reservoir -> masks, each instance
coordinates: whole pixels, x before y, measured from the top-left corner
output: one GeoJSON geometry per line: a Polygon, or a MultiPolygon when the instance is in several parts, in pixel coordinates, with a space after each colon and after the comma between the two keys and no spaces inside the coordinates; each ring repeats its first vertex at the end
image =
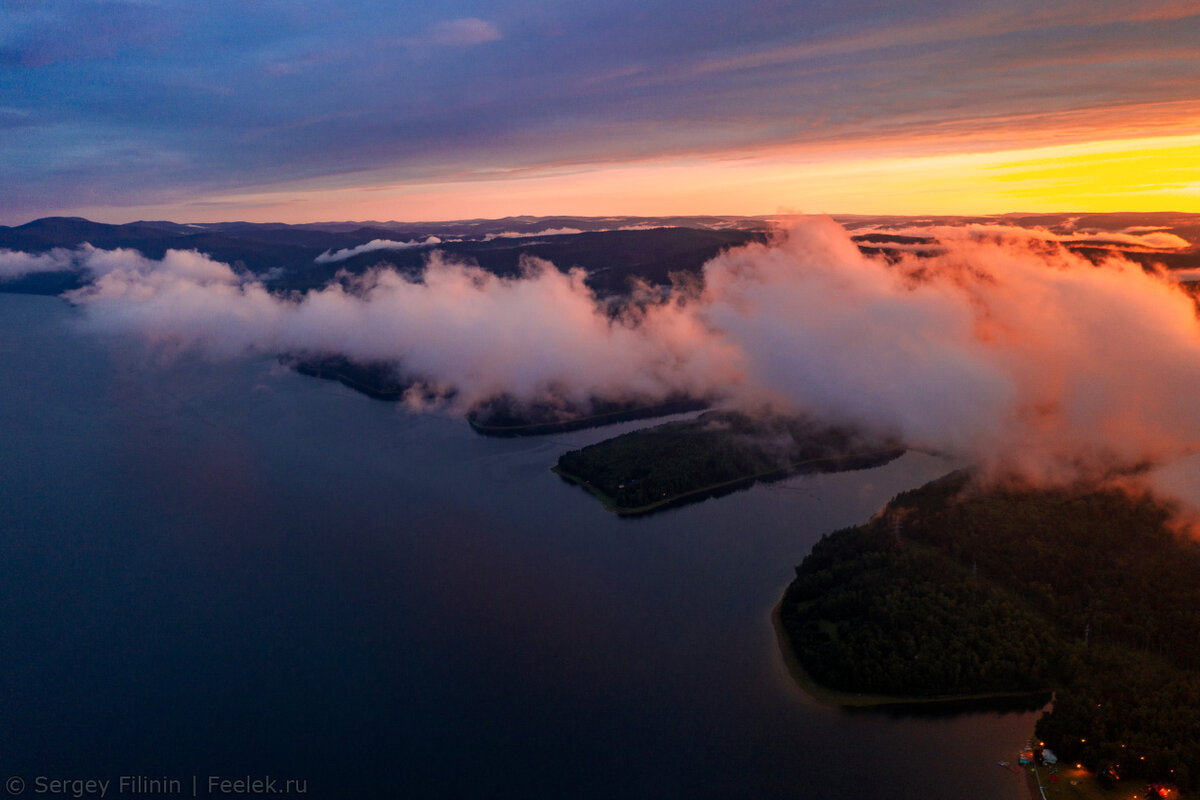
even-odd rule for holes
{"type": "Polygon", "coordinates": [[[643,518],[622,520],[549,471],[560,454],[638,424],[521,440],[480,437],[459,416],[416,414],[280,368],[271,358],[214,361],[81,330],[77,312],[58,298],[0,295],[0,768],[2,777],[112,780],[131,775],[180,781],[184,795],[209,796],[209,778],[304,780],[307,797],[963,798],[1014,800],[1027,797],[1022,778],[1003,769],[1032,733],[1036,712],[979,711],[946,715],[850,711],[818,705],[792,682],[779,652],[769,616],[798,563],[823,533],[863,521],[895,494],[940,476],[955,465],[915,452],[872,471],[798,477],[643,518]]]}

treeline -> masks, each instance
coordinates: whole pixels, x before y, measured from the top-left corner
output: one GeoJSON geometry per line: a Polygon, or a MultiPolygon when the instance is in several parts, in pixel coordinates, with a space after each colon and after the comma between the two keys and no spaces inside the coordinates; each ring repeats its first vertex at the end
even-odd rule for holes
{"type": "Polygon", "coordinates": [[[1055,688],[1055,707],[1038,722],[1038,735],[1063,758],[1104,774],[1169,781],[1188,788],[1200,774],[1200,546],[1171,532],[1166,511],[1154,502],[1115,491],[1000,489],[977,491],[963,472],[898,496],[870,523],[826,536],[800,566],[780,608],[784,630],[806,669],[819,682],[847,691],[926,696],[1055,688]]]}
{"type": "Polygon", "coordinates": [[[710,411],[693,420],[673,422],[621,435],[561,456],[555,471],[590,488],[617,510],[637,510],[709,488],[797,471],[830,471],[878,466],[902,454],[904,449],[894,441],[872,440],[849,428],[822,425],[801,417],[752,417],[738,412],[710,411]]]}

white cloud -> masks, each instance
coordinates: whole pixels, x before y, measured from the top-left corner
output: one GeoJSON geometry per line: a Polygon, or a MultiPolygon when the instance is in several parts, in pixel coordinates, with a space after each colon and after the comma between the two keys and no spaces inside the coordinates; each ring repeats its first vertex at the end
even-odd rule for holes
{"type": "Polygon", "coordinates": [[[942,228],[932,231],[942,252],[928,258],[904,255],[897,264],[863,255],[845,230],[827,218],[801,219],[770,242],[732,249],[704,265],[705,289],[678,292],[612,317],[587,287],[580,269],[565,274],[544,262],[527,258],[521,278],[502,278],[432,252],[419,280],[386,268],[297,297],[274,296],[260,283],[200,254],[172,251],[156,262],[129,251],[92,251],[84,261],[99,274],[94,284],[71,294],[92,329],[133,332],[170,347],[195,347],[218,356],[291,351],[338,352],[357,359],[389,361],[440,386],[454,386],[465,405],[503,392],[530,401],[550,394],[582,401],[594,396],[657,399],[676,392],[719,396],[748,410],[771,405],[895,434],[914,445],[951,452],[980,464],[990,473],[1048,482],[1100,476],[1139,464],[1157,464],[1164,475],[1177,474],[1172,465],[1200,451],[1200,325],[1193,300],[1168,276],[1149,272],[1116,254],[1097,265],[1041,234],[1014,228],[942,228]]]}
{"type": "Polygon", "coordinates": [[[345,260],[363,253],[381,250],[403,250],[436,245],[442,243],[442,239],[435,236],[429,236],[423,241],[415,241],[402,242],[390,240],[376,239],[362,245],[333,252],[327,251],[315,257],[315,263],[329,263],[345,260]]]}
{"type": "Polygon", "coordinates": [[[46,253],[34,254],[6,249],[0,249],[0,281],[13,280],[37,273],[49,273],[71,271],[76,269],[72,252],[63,248],[56,248],[46,253]]]}
{"type": "Polygon", "coordinates": [[[584,233],[581,229],[566,227],[559,228],[548,228],[540,231],[534,232],[506,231],[498,233],[489,233],[484,236],[483,241],[487,242],[499,238],[520,238],[584,233]]]}

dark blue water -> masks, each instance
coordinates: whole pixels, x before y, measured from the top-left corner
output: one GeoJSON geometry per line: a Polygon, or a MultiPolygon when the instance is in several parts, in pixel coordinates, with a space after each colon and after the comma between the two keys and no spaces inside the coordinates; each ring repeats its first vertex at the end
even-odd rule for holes
{"type": "Polygon", "coordinates": [[[1022,798],[1019,778],[997,767],[1031,734],[1035,714],[975,713],[936,719],[847,712],[817,705],[788,679],[768,617],[797,563],[823,532],[863,520],[896,493],[944,473],[947,463],[914,453],[875,471],[798,478],[638,520],[620,520],[548,471],[561,452],[611,435],[613,428],[532,440],[479,438],[459,419],[410,415],[339,386],[279,370],[269,359],[210,364],[189,355],[169,360],[130,341],[92,338],[76,329],[71,307],[55,299],[0,296],[0,778],[178,777],[187,797],[195,774],[204,797],[208,775],[306,779],[309,797],[501,797],[1022,798]]]}

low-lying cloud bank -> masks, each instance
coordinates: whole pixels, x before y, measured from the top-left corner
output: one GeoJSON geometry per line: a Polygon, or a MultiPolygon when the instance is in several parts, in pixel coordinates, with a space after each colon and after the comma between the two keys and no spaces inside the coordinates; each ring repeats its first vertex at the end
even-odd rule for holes
{"type": "Polygon", "coordinates": [[[1059,233],[1040,227],[1019,227],[1011,225],[973,223],[960,226],[872,226],[853,231],[857,234],[880,233],[939,239],[955,231],[967,231],[977,235],[997,235],[1039,239],[1043,241],[1157,252],[1172,252],[1189,249],[1193,246],[1188,240],[1158,227],[1146,226],[1131,227],[1118,232],[1096,230],[1059,233]]]}
{"type": "Polygon", "coordinates": [[[331,263],[345,260],[363,253],[385,250],[402,250],[434,246],[442,243],[442,239],[435,236],[430,236],[422,241],[411,241],[403,242],[391,240],[376,239],[361,245],[336,251],[327,251],[315,257],[315,263],[331,263]]]}
{"type": "Polygon", "coordinates": [[[1022,229],[939,229],[939,253],[927,259],[908,254],[895,264],[861,253],[845,231],[831,220],[813,217],[778,233],[771,242],[729,250],[704,266],[704,288],[678,288],[662,299],[648,295],[614,317],[587,288],[582,270],[564,274],[546,262],[527,258],[521,278],[502,278],[431,252],[422,280],[381,268],[299,296],[275,296],[256,280],[198,253],[173,251],[157,262],[128,251],[93,251],[86,257],[96,281],[70,294],[93,330],[133,332],[165,346],[197,348],[215,356],[305,351],[341,353],[356,359],[391,361],[441,387],[454,387],[464,405],[501,393],[532,400],[549,394],[583,401],[592,396],[658,398],[680,392],[717,396],[749,410],[771,405],[898,435],[914,446],[950,452],[979,463],[989,474],[1045,482],[1104,477],[1152,465],[1134,481],[1196,505],[1190,468],[1200,450],[1200,326],[1195,301],[1165,274],[1150,273],[1116,254],[1096,266],[1059,242],[1022,229]]]}
{"type": "Polygon", "coordinates": [[[561,227],[557,228],[548,228],[535,232],[507,231],[496,233],[488,233],[482,238],[485,243],[496,239],[511,238],[528,238],[532,237],[575,234],[579,234],[585,232],[581,229],[568,227],[561,227]]]}
{"type": "Polygon", "coordinates": [[[232,268],[194,251],[168,250],[162,260],[148,259],[135,249],[121,248],[106,250],[84,243],[73,249],[57,247],[47,252],[35,254],[0,248],[0,281],[16,279],[38,273],[83,272],[97,279],[115,270],[125,272],[133,271],[145,275],[150,283],[159,282],[166,273],[197,281],[212,281],[216,276],[232,275],[234,280],[242,282],[250,280],[253,276],[248,272],[235,274],[232,268]]]}
{"type": "Polygon", "coordinates": [[[63,248],[56,248],[46,253],[34,254],[0,248],[0,281],[19,279],[27,275],[39,273],[49,273],[70,271],[76,268],[74,252],[63,248]]]}

